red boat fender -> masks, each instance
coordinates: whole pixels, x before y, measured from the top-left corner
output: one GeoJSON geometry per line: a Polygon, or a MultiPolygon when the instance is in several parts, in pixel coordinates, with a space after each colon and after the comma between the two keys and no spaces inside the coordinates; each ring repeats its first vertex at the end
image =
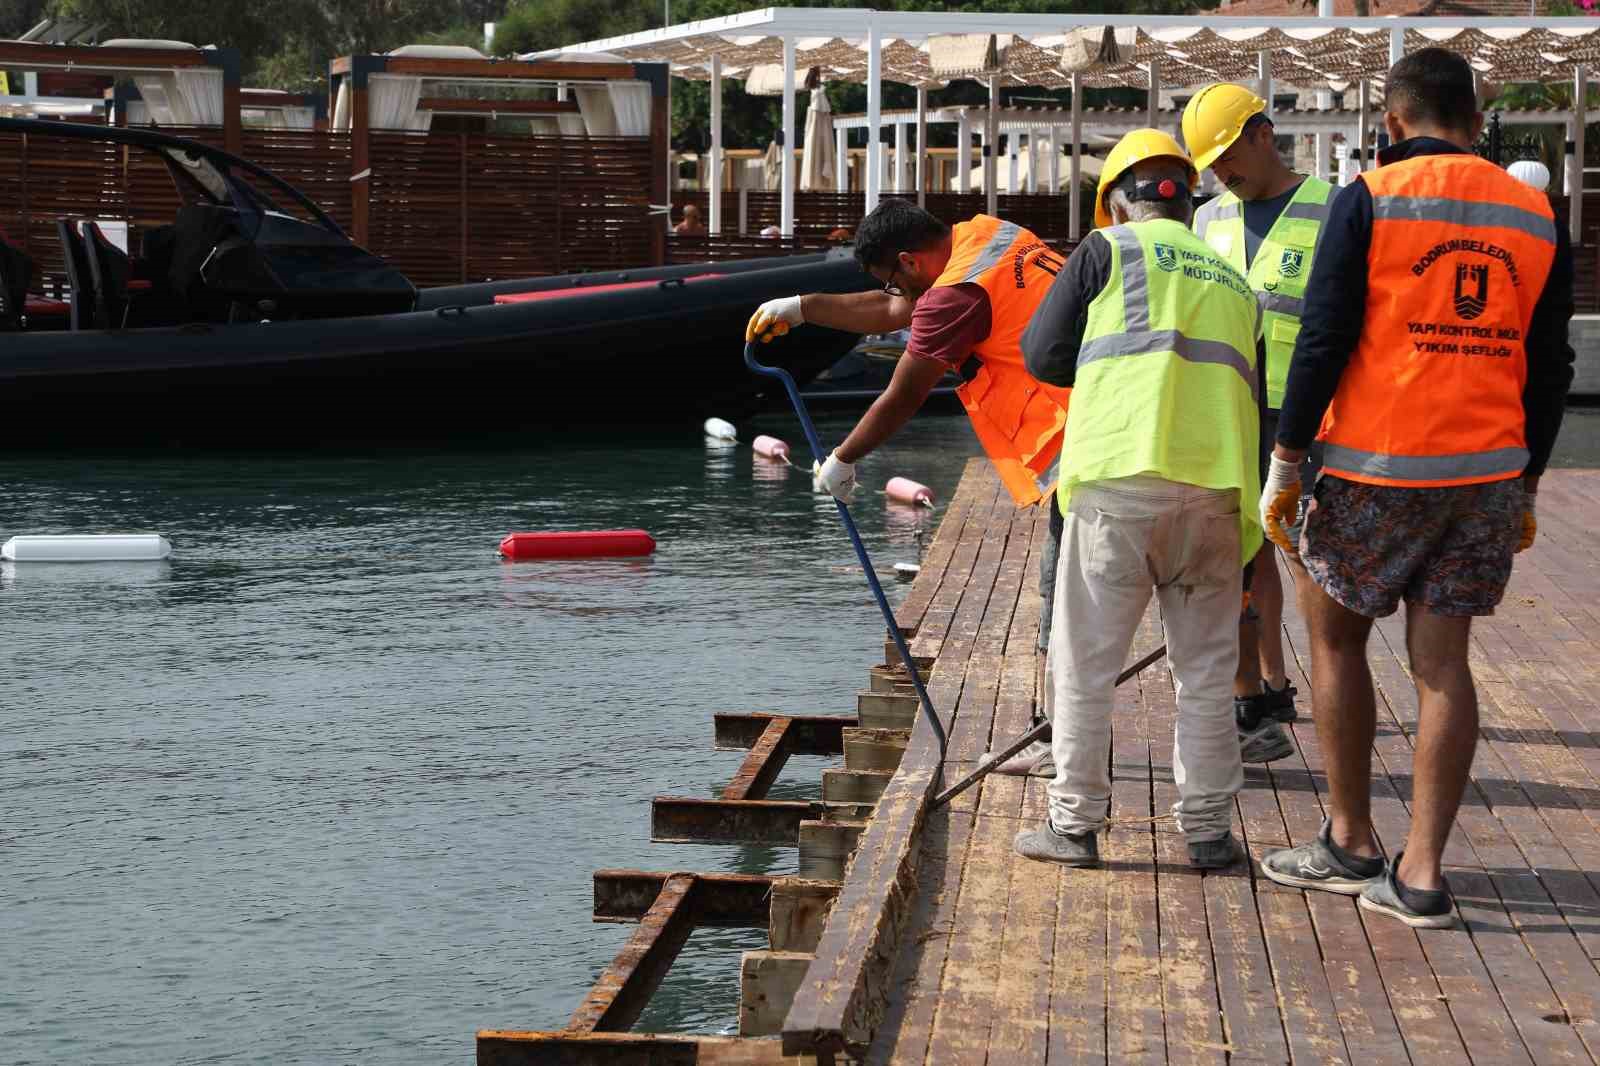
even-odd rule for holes
{"type": "Polygon", "coordinates": [[[926,486],[903,477],[894,477],[886,484],[885,491],[890,499],[896,502],[930,507],[934,507],[934,495],[931,489],[926,486]]]}
{"type": "Polygon", "coordinates": [[[790,446],[780,439],[765,435],[758,435],[753,442],[753,449],[756,454],[764,458],[775,461],[784,462],[788,461],[790,453],[790,446]]]}
{"type": "Polygon", "coordinates": [[[510,533],[499,545],[499,554],[509,560],[603,557],[633,557],[653,554],[657,543],[645,530],[626,530],[510,533]]]}

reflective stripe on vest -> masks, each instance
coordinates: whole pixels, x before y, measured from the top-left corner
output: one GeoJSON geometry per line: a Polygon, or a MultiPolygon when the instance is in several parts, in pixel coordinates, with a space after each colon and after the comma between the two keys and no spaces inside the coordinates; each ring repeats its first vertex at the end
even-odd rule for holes
{"type": "Polygon", "coordinates": [[[1527,464],[1529,453],[1526,448],[1511,447],[1476,453],[1429,456],[1386,455],[1333,444],[1324,444],[1324,467],[1346,473],[1388,481],[1437,482],[1476,477],[1498,478],[1507,470],[1521,471],[1527,464]]]}
{"type": "Polygon", "coordinates": [[[1014,501],[1020,506],[1038,502],[1054,488],[1052,469],[1060,450],[1070,390],[1042,384],[1026,372],[1020,346],[1021,337],[1063,264],[1061,259],[1026,228],[981,214],[952,228],[951,258],[934,287],[967,283],[982,286],[990,301],[991,333],[973,349],[980,369],[956,390],[979,440],[1014,501]]]}
{"type": "Polygon", "coordinates": [[[1525,338],[1554,261],[1556,229],[1548,199],[1489,163],[1465,152],[1414,157],[1385,165],[1360,177],[1372,197],[1373,219],[1367,262],[1367,299],[1360,337],[1321,425],[1325,471],[1349,480],[1404,488],[1468,485],[1518,477],[1529,461],[1522,396],[1527,378],[1525,338]]]}
{"type": "Polygon", "coordinates": [[[997,264],[1011,246],[1016,243],[1018,235],[1022,232],[1021,227],[1012,222],[1002,222],[980,252],[972,266],[961,280],[967,283],[974,282],[997,264]]]}
{"type": "Polygon", "coordinates": [[[1148,474],[1186,485],[1239,491],[1240,565],[1254,554],[1262,540],[1255,500],[1260,494],[1256,345],[1259,306],[1244,278],[1179,222],[1158,220],[1096,230],[1112,247],[1110,277],[1088,308],[1061,465],[1061,503],[1065,511],[1076,484],[1148,474]]]}
{"type": "Polygon", "coordinates": [[[1304,178],[1261,242],[1254,258],[1246,265],[1246,238],[1242,202],[1229,191],[1197,210],[1193,230],[1248,280],[1263,310],[1262,335],[1266,350],[1267,404],[1273,410],[1281,406],[1303,308],[1303,296],[1313,264],[1316,246],[1329,209],[1333,187],[1316,178],[1304,178]]]}
{"type": "Polygon", "coordinates": [[[1259,382],[1253,360],[1227,342],[1187,337],[1178,329],[1152,330],[1150,324],[1149,279],[1145,256],[1136,232],[1123,225],[1099,231],[1117,245],[1120,255],[1124,331],[1083,340],[1076,363],[1080,368],[1090,362],[1109,357],[1163,354],[1169,352],[1191,362],[1225,365],[1235,370],[1249,387],[1252,397],[1259,400],[1259,382]]]}

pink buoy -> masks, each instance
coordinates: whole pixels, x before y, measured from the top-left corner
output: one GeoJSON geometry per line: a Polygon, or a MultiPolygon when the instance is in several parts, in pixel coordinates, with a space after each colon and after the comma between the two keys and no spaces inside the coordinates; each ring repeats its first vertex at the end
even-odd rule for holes
{"type": "Polygon", "coordinates": [[[767,459],[779,462],[788,462],[791,447],[780,439],[765,435],[759,435],[754,440],[752,446],[755,453],[767,459]]]}
{"type": "Polygon", "coordinates": [[[651,555],[657,547],[654,540],[645,530],[627,530],[511,533],[499,545],[499,554],[509,560],[601,557],[625,557],[651,555]]]}
{"type": "Polygon", "coordinates": [[[886,484],[885,491],[891,500],[902,503],[930,507],[934,507],[934,495],[931,489],[924,485],[903,477],[894,477],[886,484]]]}

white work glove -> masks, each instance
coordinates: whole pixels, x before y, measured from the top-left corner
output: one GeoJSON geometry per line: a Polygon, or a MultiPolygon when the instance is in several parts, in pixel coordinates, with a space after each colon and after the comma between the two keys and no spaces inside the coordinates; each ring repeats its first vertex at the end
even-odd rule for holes
{"type": "Polygon", "coordinates": [[[782,337],[792,328],[804,323],[800,295],[771,299],[760,305],[747,325],[746,338],[747,343],[758,339],[767,344],[775,337],[782,337]]]}
{"type": "Polygon", "coordinates": [[[835,452],[830,452],[828,458],[820,464],[813,462],[813,490],[819,492],[826,492],[842,502],[849,503],[856,488],[856,478],[854,465],[841,461],[835,452]]]}
{"type": "Polygon", "coordinates": [[[1270,541],[1291,555],[1298,556],[1298,545],[1291,544],[1288,531],[1298,518],[1301,498],[1300,463],[1286,461],[1272,455],[1269,471],[1259,503],[1260,517],[1265,534],[1270,541]]]}

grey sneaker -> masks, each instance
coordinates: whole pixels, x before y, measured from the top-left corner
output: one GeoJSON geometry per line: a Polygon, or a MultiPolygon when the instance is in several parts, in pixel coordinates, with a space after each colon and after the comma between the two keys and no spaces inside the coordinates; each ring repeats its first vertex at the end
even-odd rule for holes
{"type": "Polygon", "coordinates": [[[1396,854],[1380,876],[1368,882],[1360,894],[1358,902],[1362,909],[1395,918],[1414,928],[1447,928],[1457,923],[1448,886],[1440,890],[1420,890],[1401,884],[1396,873],[1403,852],[1396,854]]]}
{"type": "Polygon", "coordinates": [[[1266,763],[1294,755],[1296,749],[1280,723],[1267,717],[1251,728],[1238,727],[1241,761],[1248,763],[1266,763]]]}
{"type": "Polygon", "coordinates": [[[1234,836],[1230,833],[1223,837],[1206,841],[1191,841],[1187,844],[1190,866],[1200,869],[1221,869],[1231,866],[1243,857],[1243,851],[1234,836]]]}
{"type": "Polygon", "coordinates": [[[1272,881],[1290,887],[1321,890],[1346,895],[1358,895],[1384,873],[1384,860],[1380,857],[1358,857],[1345,852],[1331,841],[1331,821],[1325,819],[1316,839],[1295,847],[1266,853],[1261,862],[1262,872],[1272,881]]]}
{"type": "Polygon", "coordinates": [[[1099,865],[1098,840],[1095,833],[1070,834],[1056,831],[1047,820],[1036,827],[1018,832],[1014,840],[1014,852],[1026,858],[1074,867],[1093,867],[1099,865]]]}
{"type": "Polygon", "coordinates": [[[1003,775],[1051,778],[1055,777],[1055,767],[1050,743],[1043,741],[1036,741],[1011,758],[997,765],[993,772],[1003,775]]]}

